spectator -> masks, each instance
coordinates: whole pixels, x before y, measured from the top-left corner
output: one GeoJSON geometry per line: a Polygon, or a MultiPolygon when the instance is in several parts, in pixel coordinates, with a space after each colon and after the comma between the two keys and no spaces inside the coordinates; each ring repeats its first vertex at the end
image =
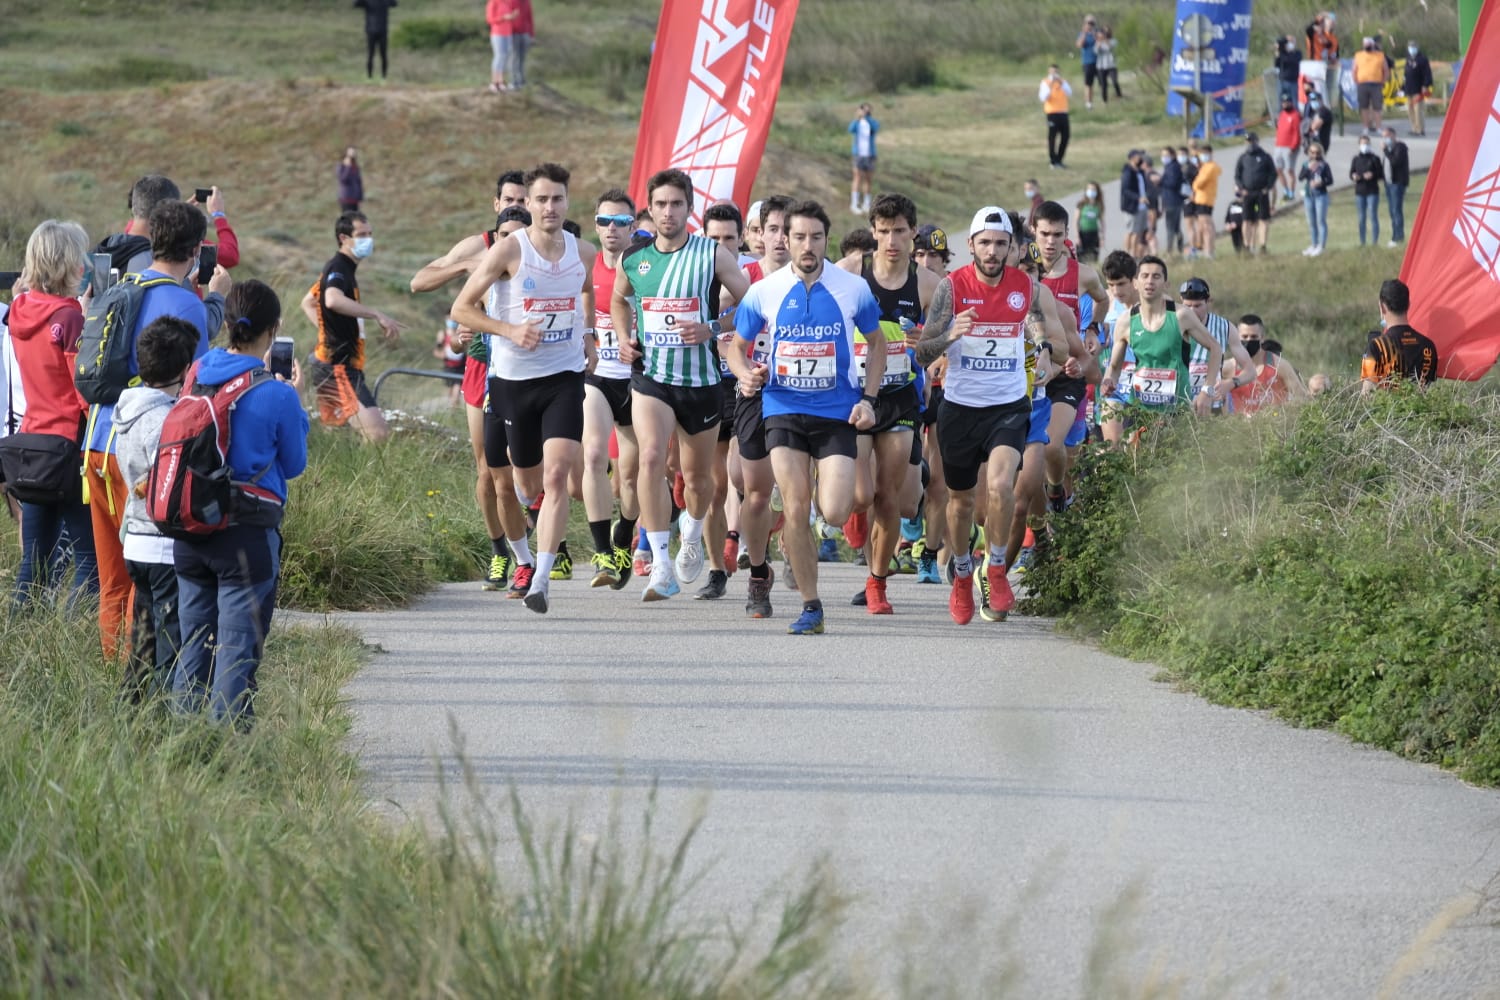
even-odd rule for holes
{"type": "Polygon", "coordinates": [[[1355,54],[1353,61],[1353,74],[1357,92],[1357,102],[1363,127],[1368,133],[1380,129],[1384,100],[1384,90],[1390,71],[1386,57],[1373,37],[1364,36],[1361,51],[1355,54]]]}
{"type": "Polygon", "coordinates": [[[1331,169],[1324,159],[1324,150],[1321,144],[1312,141],[1308,148],[1309,159],[1301,168],[1298,176],[1303,186],[1303,200],[1310,233],[1310,244],[1303,252],[1303,256],[1319,256],[1326,247],[1328,231],[1327,218],[1333,178],[1331,169]]]}
{"type": "MultiPolygon", "coordinates": [[[[198,711],[205,706],[213,717],[247,726],[253,721],[257,673],[274,608],[281,554],[280,524],[287,493],[287,481],[301,474],[306,467],[308,420],[297,392],[301,372],[295,365],[292,380],[269,379],[249,389],[230,414],[228,464],[232,481],[247,484],[229,528],[173,546],[179,592],[182,648],[173,680],[173,700],[179,711],[198,711]]],[[[194,368],[195,384],[214,386],[260,368],[280,328],[280,303],[272,290],[257,280],[235,287],[225,307],[230,348],[210,351],[194,368]]]]}
{"type": "Polygon", "coordinates": [[[1241,195],[1237,192],[1235,198],[1228,203],[1224,220],[1224,228],[1231,238],[1235,255],[1241,255],[1245,253],[1247,247],[1245,218],[1246,214],[1245,204],[1241,195]]]}
{"type": "Polygon", "coordinates": [[[366,319],[376,322],[388,340],[397,340],[403,326],[387,315],[362,303],[355,271],[360,261],[372,255],[376,243],[367,218],[361,213],[343,213],[336,222],[335,234],[338,251],[325,265],[318,279],[301,302],[302,310],[319,333],[312,366],[312,377],[318,400],[322,424],[331,427],[353,424],[371,444],[382,442],[390,435],[388,426],[364,379],[365,345],[363,324],[366,319]]]}
{"type": "Polygon", "coordinates": [[[876,138],[880,125],[873,117],[871,104],[862,103],[858,106],[856,118],[850,123],[847,130],[852,137],[851,142],[852,172],[850,211],[856,214],[868,213],[870,209],[872,179],[877,157],[876,138]]]}
{"type": "Polygon", "coordinates": [[[1122,168],[1120,182],[1120,208],[1127,218],[1124,242],[1124,250],[1136,259],[1144,255],[1145,238],[1149,223],[1149,194],[1144,170],[1142,165],[1143,151],[1136,149],[1128,151],[1126,162],[1122,168]]]}
{"type": "Polygon", "coordinates": [[[1340,57],[1339,43],[1333,29],[1336,22],[1335,15],[1330,12],[1323,12],[1316,16],[1306,30],[1308,42],[1308,58],[1336,65],[1340,57]]]}
{"type": "Polygon", "coordinates": [[[88,236],[78,223],[47,220],[36,228],[27,241],[22,274],[17,284],[24,290],[16,296],[8,316],[11,343],[28,406],[18,425],[18,434],[43,435],[58,446],[62,477],[71,483],[67,498],[57,503],[21,502],[22,559],[17,572],[13,608],[23,609],[50,587],[52,572],[72,562],[73,573],[68,602],[70,610],[77,600],[98,589],[90,511],[84,500],[82,482],[75,479],[86,408],[74,387],[72,373],[85,318],[77,300],[87,269],[88,236]]]}
{"type": "MultiPolygon", "coordinates": [[[[1193,200],[1197,233],[1196,244],[1201,254],[1209,259],[1213,259],[1215,233],[1213,219],[1216,208],[1219,180],[1223,169],[1213,161],[1213,148],[1206,143],[1199,147],[1200,164],[1193,180],[1193,200]]],[[[1189,257],[1195,256],[1190,252],[1189,257]]]]}
{"type": "Polygon", "coordinates": [[[1190,255],[1195,252],[1197,243],[1196,220],[1196,207],[1192,200],[1194,182],[1196,178],[1199,162],[1193,151],[1186,147],[1179,147],[1176,152],[1176,159],[1182,175],[1182,184],[1180,189],[1182,200],[1183,238],[1185,245],[1185,252],[1190,255]]]}
{"type": "Polygon", "coordinates": [[[1387,248],[1393,248],[1404,241],[1404,198],[1410,182],[1409,154],[1408,147],[1398,139],[1394,129],[1388,126],[1384,130],[1384,141],[1386,193],[1391,229],[1391,239],[1387,244],[1387,248]]]}
{"type": "MultiPolygon", "coordinates": [[[[466,347],[473,334],[465,327],[461,333],[460,325],[450,315],[446,318],[444,327],[438,331],[433,352],[434,357],[441,361],[445,372],[461,377],[465,369],[467,356],[466,347]]],[[[450,406],[457,407],[460,400],[461,380],[450,381],[448,394],[450,406]]]]}
{"type": "Polygon", "coordinates": [[[1080,32],[1074,46],[1080,50],[1081,65],[1086,95],[1086,110],[1091,110],[1092,104],[1093,85],[1097,77],[1097,21],[1093,14],[1085,15],[1080,32]]]}
{"type": "Polygon", "coordinates": [[[1036,209],[1046,200],[1040,190],[1039,183],[1035,178],[1028,178],[1024,183],[1024,194],[1028,205],[1027,209],[1026,222],[1028,227],[1033,226],[1036,209]]]}
{"type": "Polygon", "coordinates": [[[1416,40],[1408,42],[1402,90],[1406,98],[1411,136],[1425,136],[1425,122],[1424,118],[1425,102],[1431,95],[1433,84],[1433,76],[1429,58],[1419,49],[1416,40]]]}
{"type": "Polygon", "coordinates": [[[162,316],[142,331],[136,348],[141,385],[125,388],[116,404],[117,456],[127,490],[124,524],[123,557],[133,588],[130,636],[131,648],[125,675],[124,695],[134,703],[171,692],[172,670],[181,645],[172,540],[163,536],[147,513],[145,500],[147,483],[159,444],[162,424],[180,392],[198,344],[198,330],[184,320],[162,316]]]}
{"type": "MultiPolygon", "coordinates": [[[[100,581],[99,621],[104,658],[112,659],[118,654],[132,584],[124,560],[121,538],[127,490],[117,459],[112,403],[91,406],[84,462],[100,581]]],[[[148,219],[151,235],[152,261],[141,274],[144,279],[168,277],[178,284],[165,284],[147,288],[131,339],[138,338],[140,332],[162,315],[184,319],[200,332],[197,356],[208,351],[210,306],[222,317],[223,295],[233,284],[227,270],[219,266],[210,282],[207,303],[181,285],[197,274],[206,221],[201,212],[180,200],[170,199],[158,203],[148,219]]],[[[132,375],[138,374],[132,358],[132,375]]]]}
{"type": "MultiPolygon", "coordinates": [[[[0,424],[0,439],[19,432],[20,422],[26,410],[25,395],[7,322],[10,306],[0,302],[0,395],[4,396],[0,401],[5,416],[0,424]]],[[[8,510],[13,520],[19,523],[21,513],[19,503],[3,489],[3,468],[0,468],[0,494],[4,494],[8,510]]],[[[12,272],[14,278],[20,277],[12,272]]]]}
{"type": "Polygon", "coordinates": [[[1296,199],[1297,159],[1303,143],[1302,132],[1302,118],[1295,105],[1293,93],[1285,93],[1281,99],[1281,110],[1276,121],[1275,132],[1275,166],[1281,185],[1281,193],[1284,200],[1290,201],[1296,199]]]}
{"type": "Polygon", "coordinates": [[[168,178],[159,174],[142,176],[132,187],[128,197],[128,205],[131,216],[122,233],[108,236],[94,248],[93,253],[111,256],[111,265],[122,276],[129,273],[139,273],[149,266],[151,259],[151,245],[149,219],[152,210],[162,201],[180,198],[180,189],[168,178]]]}
{"type": "Polygon", "coordinates": [[[1119,90],[1116,46],[1111,27],[1103,26],[1098,29],[1095,44],[1097,74],[1103,100],[1108,103],[1111,84],[1113,85],[1117,98],[1123,99],[1123,95],[1119,90]]]}
{"type": "Polygon", "coordinates": [[[1097,182],[1089,181],[1085,189],[1083,198],[1076,204],[1076,213],[1078,237],[1078,259],[1091,264],[1098,260],[1104,232],[1104,214],[1101,196],[1101,188],[1097,182]]]}
{"type": "Polygon", "coordinates": [[[1145,177],[1148,208],[1147,226],[1144,243],[1145,254],[1158,255],[1157,226],[1161,216],[1161,195],[1160,190],[1161,174],[1154,169],[1154,162],[1149,155],[1142,153],[1141,168],[1145,177]]]}
{"type": "Polygon", "coordinates": [[[1382,329],[1372,333],[1362,363],[1362,394],[1367,394],[1379,387],[1387,387],[1402,379],[1412,380],[1425,387],[1436,380],[1439,360],[1437,349],[1430,339],[1413,329],[1408,322],[1410,295],[1408,287],[1398,279],[1389,279],[1382,284],[1378,298],[1382,329]]]}
{"type": "Polygon", "coordinates": [[[1359,222],[1360,246],[1366,245],[1368,224],[1370,243],[1374,244],[1379,242],[1379,197],[1384,171],[1384,166],[1379,156],[1372,151],[1370,134],[1361,135],[1359,143],[1359,152],[1352,158],[1349,176],[1354,182],[1359,222]]]}
{"type": "Polygon", "coordinates": [[[387,55],[389,10],[398,5],[398,0],[354,0],[353,7],[365,9],[365,30],[367,45],[367,78],[373,79],[374,58],[378,47],[381,66],[381,79],[385,80],[387,73],[387,55]]]}
{"type": "Polygon", "coordinates": [[[1274,50],[1274,64],[1277,71],[1279,97],[1284,102],[1288,100],[1295,102],[1298,90],[1301,55],[1292,36],[1285,36],[1276,40],[1274,50]]]}
{"type": "Polygon", "coordinates": [[[1159,181],[1161,207],[1165,223],[1165,233],[1164,252],[1182,252],[1183,244],[1181,229],[1182,219],[1184,181],[1183,168],[1173,147],[1162,147],[1163,165],[1159,181]]]}
{"type": "Polygon", "coordinates": [[[364,199],[361,170],[358,163],[356,147],[348,146],[345,151],[336,171],[338,190],[338,200],[341,212],[357,212],[361,203],[364,199]]]}
{"type": "Polygon", "coordinates": [[[1038,99],[1042,104],[1048,125],[1048,143],[1049,165],[1054,169],[1066,168],[1065,159],[1070,133],[1069,102],[1071,87],[1061,75],[1059,67],[1054,63],[1048,66],[1048,73],[1039,86],[1038,99]]]}
{"type": "Polygon", "coordinates": [[[1244,208],[1244,247],[1252,255],[1264,254],[1266,247],[1271,216],[1271,195],[1278,176],[1276,164],[1260,145],[1256,132],[1247,132],[1246,137],[1246,148],[1237,161],[1235,171],[1236,193],[1244,208]]]}
{"type": "Polygon", "coordinates": [[[510,90],[520,90],[525,84],[525,63],[534,35],[534,21],[531,0],[487,0],[486,17],[490,31],[492,51],[492,76],[490,91],[494,93],[510,90]]]}

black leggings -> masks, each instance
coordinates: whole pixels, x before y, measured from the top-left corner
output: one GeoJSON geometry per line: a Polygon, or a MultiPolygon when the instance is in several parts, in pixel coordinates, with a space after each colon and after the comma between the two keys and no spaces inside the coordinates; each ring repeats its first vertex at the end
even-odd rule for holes
{"type": "Polygon", "coordinates": [[[1067,112],[1047,114],[1049,162],[1055,166],[1062,166],[1070,137],[1070,120],[1067,112]]]}
{"type": "Polygon", "coordinates": [[[376,33],[367,33],[367,76],[373,78],[374,57],[378,46],[382,79],[387,75],[387,33],[383,31],[376,33]]]}

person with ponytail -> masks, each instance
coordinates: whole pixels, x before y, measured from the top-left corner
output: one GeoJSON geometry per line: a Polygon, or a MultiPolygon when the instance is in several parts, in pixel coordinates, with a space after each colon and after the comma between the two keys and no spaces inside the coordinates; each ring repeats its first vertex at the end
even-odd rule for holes
{"type": "MultiPolygon", "coordinates": [[[[250,389],[230,412],[228,462],[233,482],[251,482],[280,501],[260,504],[254,513],[237,514],[227,529],[189,541],[176,540],[173,557],[178,578],[181,650],[173,682],[173,697],[178,710],[192,712],[206,709],[215,719],[227,719],[247,727],[253,719],[256,677],[274,607],[282,544],[280,524],[289,482],[306,469],[309,422],[299,396],[301,369],[294,364],[292,377],[269,379],[250,389]]],[[[281,305],[275,293],[262,282],[252,280],[236,285],[226,300],[224,317],[229,347],[210,350],[190,373],[184,393],[221,385],[246,372],[262,368],[281,326],[281,305]]]]}

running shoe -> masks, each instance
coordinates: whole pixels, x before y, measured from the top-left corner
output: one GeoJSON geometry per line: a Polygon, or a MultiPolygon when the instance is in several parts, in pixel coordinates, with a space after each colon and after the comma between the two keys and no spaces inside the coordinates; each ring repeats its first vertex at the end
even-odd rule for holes
{"type": "Polygon", "coordinates": [[[785,584],[788,589],[797,590],[797,586],[794,573],[789,559],[784,559],[783,566],[784,570],[785,584]]]}
{"type": "Polygon", "coordinates": [[[837,541],[832,538],[824,538],[820,543],[819,547],[818,558],[820,562],[840,562],[840,556],[837,541]]]}
{"type": "Polygon", "coordinates": [[[917,564],[913,553],[914,545],[904,545],[898,547],[895,557],[897,572],[906,575],[916,574],[917,570],[917,564]]]}
{"type": "Polygon", "coordinates": [[[739,552],[739,544],[737,539],[726,537],[723,553],[723,560],[727,575],[732,575],[738,566],[739,552]]]}
{"type": "Polygon", "coordinates": [[[1012,569],[1018,573],[1024,573],[1028,571],[1032,562],[1034,551],[1032,547],[1026,547],[1021,550],[1013,564],[1012,569]]]}
{"type": "Polygon", "coordinates": [[[870,576],[866,579],[864,594],[866,598],[866,605],[868,613],[875,615],[893,615],[893,609],[887,597],[886,592],[887,580],[870,576]]]}
{"type": "Polygon", "coordinates": [[[695,593],[695,600],[716,600],[724,596],[726,591],[727,575],[725,571],[711,569],[706,584],[695,593]]]}
{"type": "Polygon", "coordinates": [[[653,602],[666,600],[680,592],[680,587],[671,562],[662,561],[652,566],[650,581],[642,594],[642,602],[653,602]]]}
{"type": "Polygon", "coordinates": [[[998,620],[990,617],[991,611],[989,604],[990,600],[991,582],[986,570],[987,562],[987,555],[974,563],[974,576],[979,588],[979,599],[978,608],[981,618],[986,621],[998,620]]]}
{"type": "Polygon", "coordinates": [[[822,609],[814,610],[804,609],[800,615],[788,628],[788,634],[797,635],[824,634],[824,615],[822,609]]]}
{"type": "Polygon", "coordinates": [[[1001,616],[1001,620],[1015,605],[1015,596],[1008,580],[1005,565],[986,560],[985,578],[988,585],[986,599],[989,608],[1001,616]]]}
{"type": "Polygon", "coordinates": [[[559,551],[556,556],[553,567],[550,572],[549,576],[551,580],[559,580],[564,581],[572,579],[573,571],[573,564],[570,554],[565,551],[559,551]]]}
{"type": "Polygon", "coordinates": [[[637,549],[633,555],[632,569],[633,575],[637,577],[645,577],[651,573],[653,562],[652,554],[649,550],[637,549]]]}
{"type": "Polygon", "coordinates": [[[738,570],[748,570],[750,567],[750,558],[748,552],[741,550],[738,555],[737,566],[738,570]]]}
{"type": "Polygon", "coordinates": [[[617,565],[616,553],[612,551],[607,553],[603,552],[596,552],[591,558],[591,563],[595,570],[591,583],[591,587],[595,588],[607,586],[614,587],[620,582],[620,572],[617,565]]]}
{"type": "Polygon", "coordinates": [[[954,577],[949,603],[950,614],[956,624],[965,625],[972,621],[975,610],[972,576],[954,577]]]}
{"type": "Polygon", "coordinates": [[[868,602],[866,590],[862,589],[854,595],[850,602],[852,606],[861,607],[866,607],[868,602]]]}
{"type": "Polygon", "coordinates": [[[941,580],[938,572],[937,561],[937,555],[935,551],[923,549],[918,562],[917,582],[921,584],[940,584],[941,580]]]}
{"type": "Polygon", "coordinates": [[[814,520],[814,529],[818,538],[825,540],[843,537],[843,532],[841,529],[829,524],[819,513],[814,520]]]}
{"type": "Polygon", "coordinates": [[[540,614],[546,614],[549,606],[548,594],[545,588],[530,590],[524,597],[523,602],[527,608],[540,614]]]}
{"type": "Polygon", "coordinates": [[[534,565],[521,564],[516,566],[511,587],[507,594],[507,599],[522,599],[529,592],[535,571],[534,565]]]}
{"type": "Polygon", "coordinates": [[[675,560],[676,575],[682,583],[692,583],[701,575],[705,562],[705,556],[703,543],[701,539],[695,542],[680,542],[679,547],[675,560]]]}
{"type": "Polygon", "coordinates": [[[507,556],[493,555],[490,564],[487,577],[483,585],[484,591],[498,591],[505,590],[509,581],[510,560],[507,556]]]}
{"type": "Polygon", "coordinates": [[[869,531],[868,516],[867,512],[859,512],[851,515],[844,527],[844,537],[852,549],[863,549],[868,539],[869,531]]]}
{"type": "Polygon", "coordinates": [[[774,581],[774,571],[768,567],[768,576],[764,580],[753,577],[749,577],[747,601],[745,608],[747,616],[752,619],[766,619],[771,618],[773,613],[770,599],[770,595],[774,581]]]}
{"type": "Polygon", "coordinates": [[[616,572],[615,581],[609,585],[616,590],[621,589],[627,584],[632,573],[632,557],[630,551],[622,547],[613,548],[613,559],[616,572]]]}

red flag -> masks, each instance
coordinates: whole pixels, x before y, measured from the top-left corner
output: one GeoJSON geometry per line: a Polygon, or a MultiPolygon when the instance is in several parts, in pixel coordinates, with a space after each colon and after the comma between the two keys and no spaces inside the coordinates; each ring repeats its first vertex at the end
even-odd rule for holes
{"type": "Polygon", "coordinates": [[[799,0],[664,0],[648,79],[630,185],[631,193],[644,201],[646,181],[657,171],[670,168],[684,169],[693,179],[695,191],[690,227],[701,228],[703,210],[715,201],[731,199],[744,211],[759,167],[779,91],[786,50],[799,0]]]}
{"type": "Polygon", "coordinates": [[[1500,51],[1500,1],[1484,5],[1449,108],[1402,267],[1401,276],[1411,290],[1410,324],[1433,340],[1439,351],[1439,377],[1472,380],[1482,377],[1500,354],[1500,58],[1479,57],[1478,53],[1500,51]]]}

